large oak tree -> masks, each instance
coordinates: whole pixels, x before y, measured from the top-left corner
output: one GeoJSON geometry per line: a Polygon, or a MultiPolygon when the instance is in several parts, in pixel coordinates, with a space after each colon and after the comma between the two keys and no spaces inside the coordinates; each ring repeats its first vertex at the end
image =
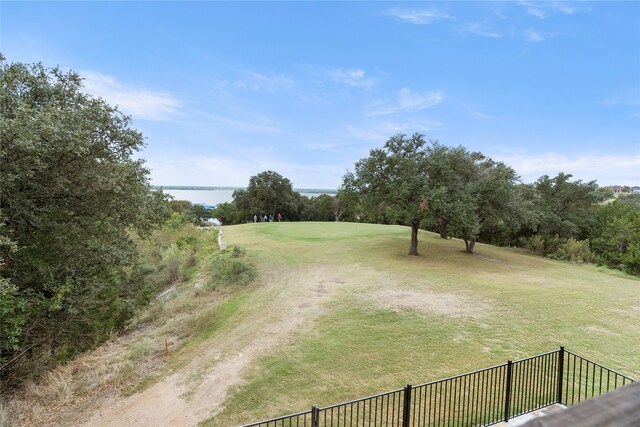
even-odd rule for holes
{"type": "Polygon", "coordinates": [[[109,335],[113,328],[120,326],[129,314],[141,282],[136,276],[137,255],[130,232],[146,233],[162,220],[166,212],[163,193],[152,191],[148,182],[148,171],[135,154],[143,145],[143,135],[130,127],[130,120],[116,109],[82,91],[82,79],[78,74],[36,65],[11,64],[0,56],[0,207],[1,261],[0,314],[12,313],[0,319],[0,373],[28,348],[31,356],[47,354],[62,358],[91,345],[109,335]]]}

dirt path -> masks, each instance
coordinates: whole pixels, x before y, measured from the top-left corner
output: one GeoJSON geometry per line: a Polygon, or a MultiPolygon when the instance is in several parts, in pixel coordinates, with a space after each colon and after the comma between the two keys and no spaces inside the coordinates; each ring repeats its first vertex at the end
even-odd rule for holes
{"type": "Polygon", "coordinates": [[[257,358],[273,352],[289,341],[293,333],[308,328],[322,311],[323,302],[328,299],[333,291],[345,284],[346,279],[333,268],[322,266],[315,266],[293,271],[272,271],[273,276],[264,278],[264,283],[257,296],[274,303],[251,314],[239,324],[228,331],[213,338],[204,346],[205,350],[184,368],[139,393],[126,398],[112,397],[105,400],[83,426],[191,426],[219,412],[223,407],[228,391],[242,382],[244,372],[257,358]],[[275,293],[277,297],[267,298],[275,293]]]}

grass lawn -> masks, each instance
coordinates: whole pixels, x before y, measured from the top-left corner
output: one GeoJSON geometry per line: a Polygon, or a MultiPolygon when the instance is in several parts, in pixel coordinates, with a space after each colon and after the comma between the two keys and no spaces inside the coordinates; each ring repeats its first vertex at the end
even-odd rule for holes
{"type": "MultiPolygon", "coordinates": [[[[457,239],[443,240],[433,233],[420,232],[419,257],[408,257],[409,231],[407,227],[343,223],[257,223],[223,228],[227,244],[244,246],[257,266],[262,281],[278,281],[279,271],[299,272],[299,283],[292,286],[311,287],[322,296],[320,313],[276,350],[259,358],[244,374],[244,382],[232,390],[221,413],[206,421],[205,425],[225,426],[244,423],[307,409],[313,404],[321,406],[401,387],[407,383],[417,384],[552,350],[564,345],[567,349],[635,378],[640,376],[640,279],[594,267],[548,260],[513,250],[477,244],[475,255],[464,254],[464,244],[457,239]],[[310,268],[317,273],[308,279],[310,268]]],[[[245,304],[251,304],[252,298],[270,298],[275,305],[280,294],[272,292],[268,297],[254,291],[245,304]]]]}

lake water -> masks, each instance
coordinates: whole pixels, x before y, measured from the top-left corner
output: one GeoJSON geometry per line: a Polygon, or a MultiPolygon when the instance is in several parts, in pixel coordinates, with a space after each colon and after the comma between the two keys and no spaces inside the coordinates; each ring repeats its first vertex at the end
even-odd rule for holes
{"type": "MultiPolygon", "coordinates": [[[[187,200],[193,203],[198,204],[216,205],[222,203],[233,201],[233,193],[236,189],[170,189],[164,188],[163,192],[172,196],[177,200],[187,200]]],[[[335,195],[335,192],[328,190],[324,191],[320,190],[313,190],[303,191],[295,190],[300,192],[300,194],[309,197],[316,197],[322,194],[326,194],[335,195]]]]}

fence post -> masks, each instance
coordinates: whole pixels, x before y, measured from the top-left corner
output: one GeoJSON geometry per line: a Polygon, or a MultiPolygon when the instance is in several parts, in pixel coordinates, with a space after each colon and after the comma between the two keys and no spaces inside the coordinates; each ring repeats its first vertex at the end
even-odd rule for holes
{"type": "Polygon", "coordinates": [[[507,365],[506,385],[505,392],[505,399],[504,422],[508,422],[510,414],[511,389],[512,377],[512,368],[513,362],[510,360],[508,360],[507,365]]]}
{"type": "Polygon", "coordinates": [[[404,397],[403,418],[402,427],[409,427],[410,425],[411,400],[412,388],[411,384],[407,384],[404,390],[404,397]]]}
{"type": "Polygon", "coordinates": [[[564,355],[565,351],[563,346],[561,346],[558,355],[558,361],[557,384],[557,403],[562,403],[562,395],[563,389],[562,385],[563,381],[564,365],[564,355]]]}
{"type": "Polygon", "coordinates": [[[315,406],[312,406],[311,411],[311,427],[318,427],[319,425],[319,408],[315,406]]]}

